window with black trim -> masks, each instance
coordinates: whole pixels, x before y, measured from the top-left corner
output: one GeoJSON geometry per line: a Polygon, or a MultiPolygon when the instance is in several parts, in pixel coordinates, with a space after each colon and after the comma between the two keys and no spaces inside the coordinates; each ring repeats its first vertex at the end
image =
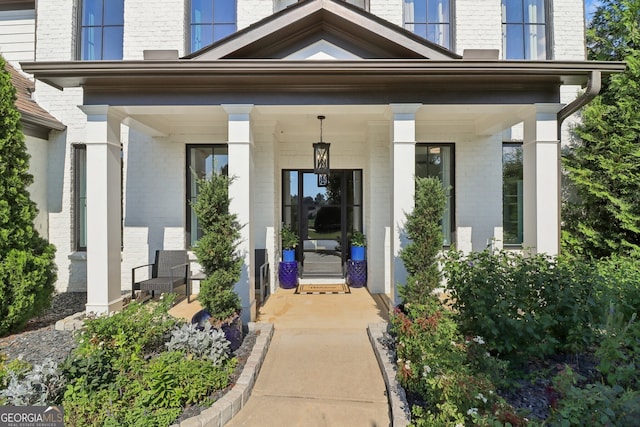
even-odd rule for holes
{"type": "Polygon", "coordinates": [[[404,28],[432,42],[440,45],[448,49],[453,49],[453,22],[454,18],[453,9],[453,0],[404,0],[404,28]]]}
{"type": "Polygon", "coordinates": [[[504,143],[502,151],[503,175],[503,241],[504,245],[521,245],[523,242],[523,149],[521,143],[504,143]]]}
{"type": "Polygon", "coordinates": [[[190,5],[190,51],[194,52],[207,46],[237,31],[237,9],[236,0],[191,0],[190,5]]]}
{"type": "Polygon", "coordinates": [[[551,59],[549,14],[550,1],[542,0],[502,0],[502,21],[503,59],[526,60],[542,60],[551,59]]]}
{"type": "Polygon", "coordinates": [[[418,177],[425,177],[438,178],[442,183],[443,187],[447,189],[446,196],[445,211],[442,218],[443,240],[444,246],[450,246],[452,243],[452,233],[455,228],[455,153],[454,151],[455,145],[451,143],[429,143],[427,144],[417,144],[415,154],[415,175],[418,177]]]}
{"type": "Polygon", "coordinates": [[[202,235],[202,231],[198,224],[197,216],[191,206],[196,202],[198,194],[198,181],[209,177],[213,174],[219,174],[228,175],[228,146],[224,144],[192,144],[186,146],[187,172],[186,182],[187,184],[186,192],[187,196],[186,211],[186,241],[189,247],[195,246],[197,242],[202,235]]]}
{"type": "Polygon", "coordinates": [[[124,0],[80,0],[80,31],[79,56],[80,60],[123,60],[124,11],[124,0]]]}
{"type": "Polygon", "coordinates": [[[87,201],[86,180],[87,176],[86,157],[86,145],[77,144],[73,146],[73,161],[74,167],[73,172],[74,194],[73,214],[74,228],[74,247],[76,251],[86,251],[87,247],[87,201]]]}

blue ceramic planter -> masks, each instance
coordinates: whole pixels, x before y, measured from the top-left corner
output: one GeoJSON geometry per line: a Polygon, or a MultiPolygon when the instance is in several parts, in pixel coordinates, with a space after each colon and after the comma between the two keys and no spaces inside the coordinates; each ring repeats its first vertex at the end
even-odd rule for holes
{"type": "Polygon", "coordinates": [[[295,260],[295,249],[283,249],[283,262],[294,262],[295,260]]]}
{"type": "Polygon", "coordinates": [[[363,246],[351,246],[351,260],[356,261],[364,261],[365,259],[365,247],[363,246]]]}

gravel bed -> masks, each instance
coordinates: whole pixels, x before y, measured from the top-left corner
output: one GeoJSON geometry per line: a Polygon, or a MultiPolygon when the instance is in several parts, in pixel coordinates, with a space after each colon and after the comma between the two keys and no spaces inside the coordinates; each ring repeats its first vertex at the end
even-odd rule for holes
{"type": "Polygon", "coordinates": [[[72,331],[58,331],[54,329],[56,322],[76,313],[84,311],[87,299],[87,294],[82,292],[71,292],[54,295],[51,306],[42,316],[29,321],[22,332],[0,338],[0,353],[5,354],[9,360],[20,358],[31,363],[42,363],[46,358],[50,358],[59,363],[65,359],[76,345],[74,340],[72,331]]]}

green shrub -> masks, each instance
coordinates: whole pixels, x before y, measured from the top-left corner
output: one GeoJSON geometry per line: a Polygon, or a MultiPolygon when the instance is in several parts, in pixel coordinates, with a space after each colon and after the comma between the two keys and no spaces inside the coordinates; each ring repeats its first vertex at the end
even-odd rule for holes
{"type": "Polygon", "coordinates": [[[396,338],[397,366],[399,382],[418,403],[412,407],[412,424],[419,426],[468,425],[486,425],[490,422],[502,423],[508,421],[515,425],[523,420],[495,393],[495,387],[489,375],[479,370],[478,367],[487,368],[498,375],[503,375],[504,367],[487,353],[483,339],[479,336],[464,338],[459,332],[450,314],[437,300],[433,299],[426,304],[405,304],[405,311],[396,310],[391,318],[392,332],[396,338]]]}
{"type": "Polygon", "coordinates": [[[444,268],[453,307],[458,314],[456,319],[463,333],[481,335],[487,342],[490,351],[509,357],[524,358],[544,356],[563,351],[573,352],[585,348],[593,343],[596,337],[595,328],[600,322],[602,309],[598,296],[602,291],[602,280],[592,265],[578,262],[566,262],[541,255],[524,255],[519,253],[503,251],[493,253],[489,251],[476,252],[465,255],[457,251],[449,251],[445,257],[444,268]]]}
{"type": "Polygon", "coordinates": [[[599,260],[596,265],[605,286],[602,297],[604,307],[607,308],[610,302],[614,303],[617,310],[622,312],[623,317],[628,320],[635,313],[640,313],[640,259],[628,257],[618,257],[614,256],[609,258],[599,260]]]}
{"type": "Polygon", "coordinates": [[[0,146],[0,336],[21,329],[28,320],[39,315],[50,305],[56,279],[56,268],[54,260],[55,248],[43,239],[34,227],[37,210],[35,203],[31,200],[27,188],[33,181],[33,177],[28,173],[29,161],[20,122],[20,115],[15,106],[15,88],[11,85],[10,75],[6,72],[4,59],[0,58],[0,146]]]}
{"type": "Polygon", "coordinates": [[[242,307],[239,296],[234,291],[235,284],[240,280],[243,263],[243,259],[236,250],[240,240],[240,231],[241,226],[237,221],[237,215],[230,213],[229,209],[230,201],[228,194],[228,187],[233,179],[223,175],[214,174],[208,179],[198,179],[198,197],[193,206],[203,232],[203,236],[198,242],[194,250],[199,262],[207,277],[201,284],[199,298],[202,305],[210,314],[213,320],[224,321],[240,312],[242,307]]]}
{"type": "Polygon", "coordinates": [[[407,236],[410,240],[402,249],[400,255],[409,276],[406,284],[398,289],[404,302],[417,304],[424,303],[432,297],[433,290],[441,285],[441,277],[437,257],[443,246],[443,238],[441,222],[445,206],[446,194],[439,179],[435,178],[425,178],[415,177],[415,205],[413,211],[407,215],[405,229],[407,236]]]}
{"type": "Polygon", "coordinates": [[[131,302],[122,312],[86,320],[85,329],[77,338],[79,344],[65,364],[64,372],[68,380],[62,403],[65,409],[65,421],[67,425],[86,426],[169,426],[187,405],[205,403],[212,392],[225,388],[237,362],[235,358],[220,358],[225,346],[217,336],[206,340],[199,335],[197,339],[189,341],[190,334],[182,334],[187,340],[177,339],[172,345],[183,348],[179,351],[164,351],[172,331],[181,331],[189,327],[180,327],[181,323],[169,316],[167,312],[173,301],[173,296],[166,297],[158,303],[142,304],[131,302]],[[217,359],[215,363],[207,358],[194,357],[193,348],[207,348],[206,355],[216,354],[217,359]]]}

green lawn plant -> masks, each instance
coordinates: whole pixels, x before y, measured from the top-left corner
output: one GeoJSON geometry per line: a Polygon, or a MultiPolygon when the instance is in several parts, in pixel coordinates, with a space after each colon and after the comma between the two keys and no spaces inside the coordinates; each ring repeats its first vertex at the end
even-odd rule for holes
{"type": "Polygon", "coordinates": [[[4,60],[0,57],[0,245],[0,336],[21,329],[28,320],[42,313],[50,305],[56,279],[56,267],[54,262],[55,248],[40,236],[34,226],[37,210],[35,203],[31,200],[27,188],[33,181],[33,177],[28,173],[29,165],[29,157],[21,128],[20,115],[15,106],[16,92],[6,71],[4,60]]]}
{"type": "Polygon", "coordinates": [[[222,336],[203,342],[200,332],[169,316],[166,311],[173,304],[174,295],[164,296],[161,301],[148,304],[131,303],[120,313],[88,319],[85,323],[85,330],[77,336],[78,346],[65,363],[63,370],[67,383],[64,393],[50,403],[61,403],[65,410],[65,425],[76,426],[170,426],[188,405],[208,405],[212,403],[209,397],[212,393],[228,386],[230,377],[238,361],[226,355],[213,361],[209,356],[220,352],[210,350],[220,348],[222,336]],[[168,351],[167,342],[177,335],[168,351]]]}
{"type": "Polygon", "coordinates": [[[283,250],[287,249],[288,250],[296,248],[299,242],[299,237],[290,224],[283,224],[282,229],[281,227],[280,233],[281,241],[283,250]]]}
{"type": "Polygon", "coordinates": [[[362,232],[358,230],[354,230],[351,235],[350,241],[352,246],[365,247],[366,247],[366,235],[362,232]]]}
{"type": "Polygon", "coordinates": [[[532,357],[546,356],[560,352],[576,352],[589,347],[597,337],[593,325],[600,323],[604,313],[599,300],[603,287],[602,278],[597,274],[597,270],[591,263],[567,262],[541,254],[531,255],[507,251],[486,251],[466,254],[451,249],[444,258],[444,270],[452,306],[458,314],[456,318],[463,333],[483,335],[490,351],[503,357],[525,361],[532,357]]]}
{"type": "Polygon", "coordinates": [[[194,250],[206,277],[201,283],[199,299],[202,305],[209,313],[214,321],[223,322],[239,314],[241,310],[241,301],[234,289],[236,283],[240,280],[243,264],[243,260],[237,249],[240,239],[240,232],[241,226],[237,220],[237,215],[230,212],[229,208],[230,202],[228,188],[233,179],[223,174],[213,174],[208,178],[198,180],[198,197],[193,206],[203,233],[194,250]]]}

